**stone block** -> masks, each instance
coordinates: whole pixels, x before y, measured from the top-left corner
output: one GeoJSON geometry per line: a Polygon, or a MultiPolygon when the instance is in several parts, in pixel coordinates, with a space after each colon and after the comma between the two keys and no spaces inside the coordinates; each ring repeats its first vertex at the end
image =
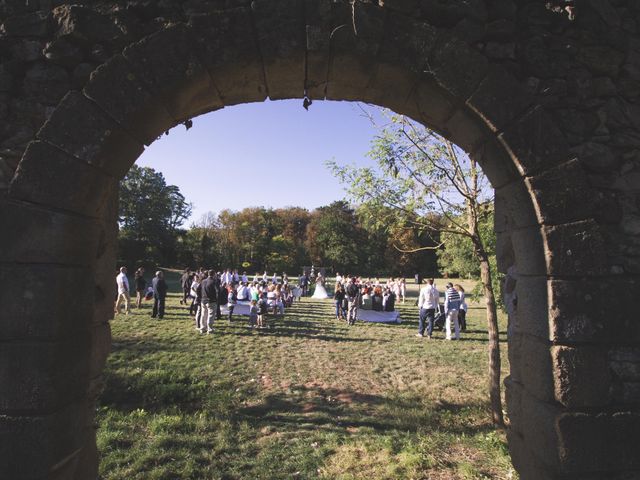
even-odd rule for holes
{"type": "Polygon", "coordinates": [[[93,313],[93,295],[92,286],[86,281],[91,275],[90,269],[83,267],[67,267],[56,265],[18,264],[5,264],[0,271],[0,304],[5,305],[0,313],[0,341],[24,339],[60,340],[75,333],[88,330],[93,313]]]}
{"type": "Polygon", "coordinates": [[[488,69],[488,61],[484,56],[474,50],[462,41],[444,33],[437,42],[430,60],[426,67],[427,73],[433,75],[437,82],[445,89],[451,92],[453,96],[465,102],[475,91],[487,73],[488,69]]]}
{"type": "Polygon", "coordinates": [[[489,180],[494,189],[498,189],[508,184],[521,178],[521,176],[512,158],[509,153],[501,143],[495,138],[489,137],[486,142],[482,144],[470,154],[478,163],[489,180]]]}
{"type": "Polygon", "coordinates": [[[54,411],[75,400],[79,399],[85,394],[88,381],[90,342],[89,334],[80,332],[58,342],[16,342],[0,344],[0,411],[9,414],[21,412],[30,412],[37,413],[54,411]]]}
{"type": "Polygon", "coordinates": [[[134,72],[130,64],[120,55],[116,55],[104,64],[94,71],[89,82],[84,89],[84,94],[99,105],[103,110],[120,124],[135,138],[147,145],[151,144],[156,138],[175,124],[174,120],[159,101],[148,91],[134,72]]]}
{"type": "Polygon", "coordinates": [[[446,123],[455,111],[454,100],[449,93],[431,81],[423,78],[415,87],[403,108],[403,112],[415,120],[432,129],[439,132],[444,132],[446,123]]]}
{"type": "Polygon", "coordinates": [[[170,27],[149,36],[124,50],[123,55],[129,62],[135,75],[166,109],[178,123],[204,113],[221,108],[223,106],[210,74],[196,56],[192,32],[187,26],[181,24],[170,27]]]}
{"type": "Polygon", "coordinates": [[[496,213],[495,217],[496,229],[503,231],[512,228],[532,227],[538,225],[538,219],[533,204],[530,191],[527,184],[523,181],[515,181],[495,189],[495,197],[496,213]],[[498,205],[500,205],[500,211],[498,211],[498,205]]]}
{"type": "Polygon", "coordinates": [[[57,34],[61,37],[67,36],[83,42],[96,43],[119,44],[124,40],[125,34],[111,17],[87,6],[77,5],[63,5],[54,9],[53,14],[54,23],[57,25],[57,34]]]}
{"type": "Polygon", "coordinates": [[[339,100],[361,100],[364,92],[370,83],[375,72],[377,62],[376,57],[383,38],[385,13],[379,7],[360,3],[355,7],[356,17],[356,30],[354,31],[351,6],[347,4],[334,4],[332,16],[334,25],[331,38],[331,54],[326,95],[328,99],[339,100]]]}
{"type": "Polygon", "coordinates": [[[521,356],[522,342],[523,335],[517,331],[515,331],[509,336],[507,354],[508,352],[510,378],[515,382],[522,382],[522,360],[521,356]]]}
{"type": "Polygon", "coordinates": [[[563,134],[555,125],[547,113],[540,107],[535,107],[505,130],[499,137],[500,140],[509,153],[521,174],[531,175],[555,166],[570,160],[572,156],[569,150],[569,146],[563,134]]]}
{"type": "Polygon", "coordinates": [[[82,449],[79,453],[78,458],[77,467],[72,480],[82,480],[99,478],[98,466],[100,457],[96,441],[96,429],[93,427],[86,427],[83,434],[82,449]]]}
{"type": "Polygon", "coordinates": [[[0,32],[11,37],[19,36],[30,37],[45,37],[50,34],[52,27],[52,17],[50,12],[44,10],[24,15],[17,15],[6,18],[0,26],[0,32]]]}
{"type": "Polygon", "coordinates": [[[76,215],[72,215],[53,211],[37,206],[15,201],[0,201],[0,225],[10,226],[10,230],[5,231],[0,237],[0,262],[31,263],[43,263],[63,265],[82,266],[93,265],[98,241],[98,225],[96,221],[76,215]]]}
{"type": "Polygon", "coordinates": [[[563,225],[543,227],[543,234],[545,241],[545,255],[547,263],[547,270],[550,275],[559,276],[592,276],[605,275],[607,271],[606,258],[604,254],[605,248],[605,243],[597,225],[592,219],[563,225]]]}
{"type": "Polygon", "coordinates": [[[363,100],[392,109],[397,112],[405,114],[435,130],[444,131],[444,123],[453,112],[454,108],[450,99],[450,95],[430,78],[424,75],[424,68],[437,36],[436,30],[432,26],[395,12],[389,12],[386,21],[384,38],[377,54],[377,65],[373,76],[368,85],[366,95],[363,100]]]}
{"type": "Polygon", "coordinates": [[[552,347],[551,352],[553,360],[555,393],[556,400],[561,404],[569,408],[581,408],[605,406],[610,402],[612,385],[607,356],[607,350],[602,347],[586,346],[572,347],[556,345],[552,347]]]}
{"type": "Polygon", "coordinates": [[[328,0],[304,0],[306,45],[306,68],[305,89],[307,96],[313,99],[324,99],[326,95],[330,56],[330,42],[332,29],[331,8],[332,3],[328,0]]]}
{"type": "Polygon", "coordinates": [[[547,276],[519,276],[516,283],[517,306],[515,317],[518,329],[522,333],[545,341],[549,339],[549,316],[548,309],[547,280],[547,276]]]}
{"type": "MultiPolygon", "coordinates": [[[[535,458],[531,463],[541,470],[553,470],[558,471],[560,467],[560,440],[559,433],[556,427],[558,418],[564,412],[552,404],[541,402],[526,389],[522,395],[522,430],[525,442],[531,453],[535,458]]],[[[547,475],[538,478],[554,478],[547,475]]]]}
{"type": "Polygon", "coordinates": [[[510,375],[504,379],[506,408],[509,421],[509,426],[512,431],[522,434],[523,421],[522,416],[522,396],[524,392],[524,389],[522,385],[514,379],[512,375],[510,375]]]}
{"type": "Polygon", "coordinates": [[[423,76],[427,65],[428,59],[436,44],[438,32],[433,26],[420,20],[393,12],[389,12],[386,28],[387,33],[380,47],[378,57],[380,64],[393,64],[398,65],[419,76],[423,76]]]}
{"type": "Polygon", "coordinates": [[[521,85],[508,73],[502,68],[495,66],[491,66],[486,77],[482,81],[477,89],[467,101],[467,105],[495,132],[501,131],[522,114],[532,101],[531,97],[521,85]]]}
{"type": "Polygon", "coordinates": [[[599,414],[583,413],[565,413],[558,418],[557,427],[561,440],[561,447],[560,451],[563,473],[582,474],[600,472],[608,478],[607,471],[611,472],[640,469],[640,411],[621,411],[616,413],[603,413],[599,414]]]}
{"type": "Polygon", "coordinates": [[[67,406],[53,413],[33,417],[0,415],[0,472],[8,479],[36,479],[52,478],[50,471],[53,467],[76,454],[83,446],[83,437],[82,433],[85,426],[85,420],[82,416],[84,411],[82,403],[78,402],[67,406]]]}
{"type": "Polygon", "coordinates": [[[9,194],[14,198],[52,207],[90,217],[96,217],[100,208],[106,197],[106,187],[110,180],[107,174],[93,166],[73,157],[53,146],[41,141],[34,141],[29,144],[10,185],[9,194]]]}
{"type": "Polygon", "coordinates": [[[107,358],[111,350],[111,331],[110,324],[107,322],[93,328],[91,332],[91,355],[89,373],[91,378],[95,377],[103,371],[107,358]]]}
{"type": "Polygon", "coordinates": [[[549,342],[524,334],[521,346],[521,364],[522,383],[527,393],[544,402],[554,402],[554,374],[551,355],[551,345],[549,342]]]}
{"type": "Polygon", "coordinates": [[[37,103],[52,106],[56,105],[69,90],[71,86],[71,79],[67,71],[63,68],[57,65],[42,63],[36,63],[27,70],[24,77],[23,84],[23,88],[28,97],[37,103]]]}
{"type": "Polygon", "coordinates": [[[543,239],[539,227],[524,227],[526,228],[515,229],[505,234],[497,234],[497,243],[501,244],[505,239],[511,242],[516,261],[515,265],[518,273],[522,275],[529,275],[538,276],[546,274],[545,254],[543,246],[543,239]]]}
{"type": "Polygon", "coordinates": [[[557,167],[545,171],[537,175],[524,179],[535,200],[536,213],[540,223],[548,225],[567,223],[588,218],[593,216],[596,197],[588,182],[586,174],[577,160],[572,160],[557,167]]]}
{"type": "Polygon", "coordinates": [[[134,139],[92,102],[79,92],[72,91],[67,94],[38,133],[38,138],[53,145],[84,162],[94,166],[114,177],[120,179],[127,173],[131,166],[144,150],[143,144],[134,139]]]}
{"type": "Polygon", "coordinates": [[[640,284],[630,279],[616,281],[590,280],[564,280],[554,279],[549,282],[550,318],[551,340],[562,343],[581,343],[636,342],[640,341],[640,324],[636,321],[635,300],[640,297],[640,284]]]}
{"type": "Polygon", "coordinates": [[[259,48],[253,33],[251,9],[242,7],[211,14],[192,16],[189,23],[198,34],[196,41],[199,57],[211,75],[219,93],[220,99],[225,106],[253,102],[264,101],[268,94],[259,48]]]}
{"type": "Polygon", "coordinates": [[[457,110],[448,120],[445,125],[446,136],[457,145],[469,153],[476,151],[479,146],[486,142],[490,134],[489,130],[479,118],[469,110],[465,108],[457,110]]]}
{"type": "Polygon", "coordinates": [[[258,42],[260,46],[269,96],[270,100],[293,98],[303,98],[305,89],[305,75],[306,41],[304,28],[304,0],[285,0],[275,3],[268,0],[258,0],[251,3],[258,42]]]}

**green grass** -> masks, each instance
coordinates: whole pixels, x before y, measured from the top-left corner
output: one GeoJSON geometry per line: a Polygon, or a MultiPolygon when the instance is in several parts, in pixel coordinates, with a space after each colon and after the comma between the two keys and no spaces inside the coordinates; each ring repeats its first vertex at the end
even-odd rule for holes
{"type": "MultiPolygon", "coordinates": [[[[473,304],[463,342],[445,342],[441,332],[431,341],[414,337],[417,327],[416,289],[410,285],[411,298],[400,307],[403,325],[359,324],[352,328],[333,320],[332,302],[305,300],[291,308],[273,331],[250,331],[240,316],[230,325],[227,320],[218,321],[214,336],[199,335],[175,293],[171,295],[164,321],[151,320],[149,304],[128,316],[120,315],[113,321],[113,352],[105,369],[106,387],[98,411],[98,443],[102,456],[100,470],[103,479],[472,479],[516,479],[507,451],[504,435],[491,427],[486,384],[487,348],[483,309],[473,304]]],[[[507,371],[506,342],[502,344],[503,371],[507,371]]]]}

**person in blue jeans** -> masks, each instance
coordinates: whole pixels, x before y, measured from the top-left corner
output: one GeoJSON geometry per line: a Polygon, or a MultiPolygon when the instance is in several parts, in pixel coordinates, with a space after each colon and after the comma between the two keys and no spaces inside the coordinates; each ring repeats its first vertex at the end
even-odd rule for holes
{"type": "Polygon", "coordinates": [[[334,295],[335,309],[335,315],[337,320],[346,320],[346,310],[344,307],[345,292],[341,284],[338,284],[334,295]]]}
{"type": "Polygon", "coordinates": [[[427,338],[431,339],[435,314],[436,311],[439,307],[439,293],[434,283],[434,280],[430,278],[420,292],[418,300],[419,314],[419,332],[415,335],[420,338],[424,337],[425,327],[425,323],[426,321],[427,333],[427,338]]]}

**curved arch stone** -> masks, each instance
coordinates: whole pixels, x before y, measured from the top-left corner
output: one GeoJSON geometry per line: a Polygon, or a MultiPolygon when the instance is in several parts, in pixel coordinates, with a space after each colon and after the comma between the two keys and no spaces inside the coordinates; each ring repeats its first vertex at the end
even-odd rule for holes
{"type": "MultiPolygon", "coordinates": [[[[89,79],[64,97],[34,138],[26,128],[17,138],[29,139],[8,191],[0,195],[0,224],[11,226],[0,238],[0,284],[4,286],[13,277],[62,282],[81,271],[92,279],[78,292],[55,291],[61,302],[75,302],[73,316],[56,307],[49,312],[51,321],[43,324],[41,309],[6,308],[0,315],[0,384],[20,387],[14,391],[0,390],[0,476],[15,478],[93,478],[96,474],[97,454],[90,410],[100,390],[102,369],[109,350],[115,240],[117,183],[147,145],[169,128],[197,115],[235,104],[283,98],[358,100],[385,106],[432,127],[466,149],[484,169],[496,190],[496,225],[500,268],[511,283],[509,340],[511,373],[507,381],[507,402],[510,419],[509,443],[513,461],[523,479],[596,478],[640,470],[638,397],[624,364],[640,365],[638,326],[629,320],[630,305],[640,292],[637,282],[606,257],[614,222],[604,223],[597,196],[591,194],[594,173],[576,152],[590,151],[587,147],[572,148],[575,137],[541,103],[526,75],[540,71],[538,66],[516,76],[513,62],[497,62],[489,44],[506,35],[498,26],[545,13],[530,5],[526,11],[510,0],[505,11],[497,11],[480,0],[458,10],[452,2],[441,25],[433,25],[436,17],[412,2],[388,2],[386,6],[324,0],[253,1],[251,5],[228,9],[189,11],[172,1],[164,23],[146,22],[143,37],[119,36],[102,11],[99,24],[106,53],[89,79]],[[483,51],[463,40],[456,22],[492,33],[483,51]],[[610,293],[614,302],[613,312],[602,298],[610,293]],[[74,372],[73,381],[60,373],[74,372]]],[[[8,18],[3,23],[3,34],[19,38],[21,23],[39,37],[54,36],[52,20],[65,17],[65,11],[8,18]]],[[[92,7],[75,7],[77,16],[63,28],[85,32],[92,7]]],[[[618,71],[633,77],[634,60],[630,57],[618,71]]],[[[67,32],[71,40],[91,43],[91,38],[67,32]]],[[[0,97],[8,89],[3,83],[4,64],[0,63],[0,97]]],[[[616,149],[631,136],[616,138],[616,149]]],[[[635,251],[632,243],[619,242],[628,251],[635,251]]],[[[526,64],[528,51],[515,58],[526,64]]],[[[611,181],[599,182],[616,191],[611,181]]],[[[624,128],[637,133],[638,125],[624,128]]],[[[8,114],[0,107],[0,120],[8,114]]]]}

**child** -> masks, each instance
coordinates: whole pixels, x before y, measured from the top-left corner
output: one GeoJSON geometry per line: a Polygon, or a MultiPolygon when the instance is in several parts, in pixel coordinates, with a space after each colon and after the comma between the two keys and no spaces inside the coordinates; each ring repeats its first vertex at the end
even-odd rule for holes
{"type": "Polygon", "coordinates": [[[232,317],[235,306],[237,303],[237,293],[234,285],[230,284],[228,288],[228,296],[227,300],[228,300],[227,306],[228,310],[228,318],[229,322],[232,322],[232,317]]]}
{"type": "Polygon", "coordinates": [[[249,322],[250,328],[255,328],[258,318],[258,310],[257,303],[255,300],[251,300],[250,304],[249,317],[249,322]]]}
{"type": "Polygon", "coordinates": [[[269,308],[266,293],[263,293],[258,303],[257,302],[258,311],[257,320],[258,328],[261,329],[265,327],[265,316],[267,313],[269,308]]]}

